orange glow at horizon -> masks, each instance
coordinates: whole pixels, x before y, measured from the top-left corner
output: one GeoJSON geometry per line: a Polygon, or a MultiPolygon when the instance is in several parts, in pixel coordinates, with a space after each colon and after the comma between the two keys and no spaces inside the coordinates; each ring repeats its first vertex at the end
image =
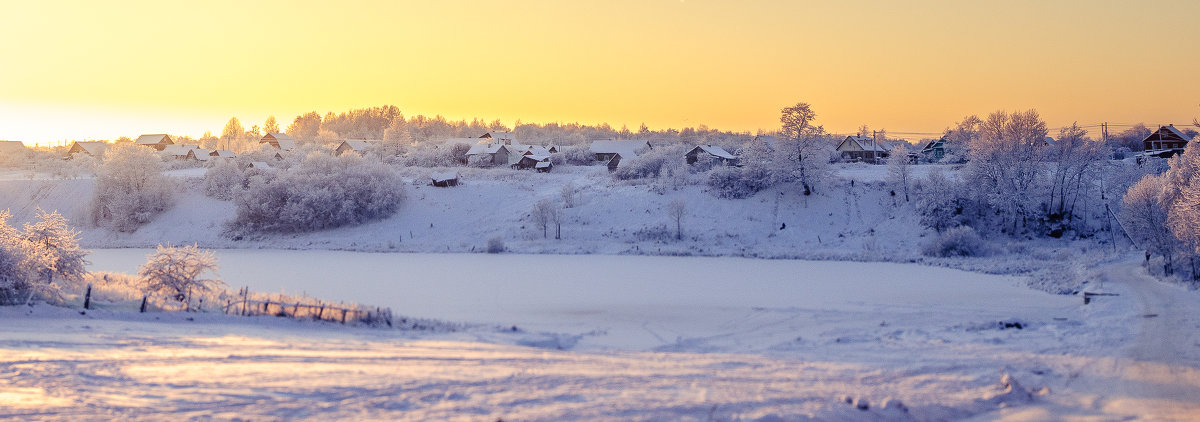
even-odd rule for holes
{"type": "Polygon", "coordinates": [[[219,133],[228,117],[237,116],[247,128],[273,114],[284,128],[298,114],[394,104],[406,114],[505,121],[606,123],[635,130],[642,122],[655,129],[700,126],[739,131],[776,130],[780,108],[802,101],[814,105],[818,122],[834,133],[854,132],[862,124],[895,132],[938,132],[967,115],[1036,108],[1051,127],[1101,122],[1187,125],[1200,114],[1200,1],[1103,2],[809,1],[489,1],[455,0],[436,2],[352,1],[340,5],[322,1],[272,1],[183,3],[151,1],[93,2],[6,2],[0,24],[0,139],[37,143],[167,133],[198,137],[204,130],[219,133]]]}

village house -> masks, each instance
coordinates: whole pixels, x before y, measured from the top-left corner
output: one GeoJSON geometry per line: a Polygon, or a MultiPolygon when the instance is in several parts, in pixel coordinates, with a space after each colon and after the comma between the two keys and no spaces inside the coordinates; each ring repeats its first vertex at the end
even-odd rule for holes
{"type": "Polygon", "coordinates": [[[173,140],[169,135],[163,134],[142,134],[134,141],[134,145],[150,147],[162,152],[167,146],[175,144],[173,140]]]}
{"type": "Polygon", "coordinates": [[[263,136],[260,140],[260,144],[268,144],[281,151],[289,151],[294,150],[297,146],[296,140],[286,134],[271,132],[263,136]]]}
{"type": "Polygon", "coordinates": [[[719,146],[707,145],[699,145],[694,148],[685,154],[686,164],[693,165],[703,160],[719,165],[730,166],[736,165],[737,159],[734,155],[728,152],[719,146]]]}
{"type": "Polygon", "coordinates": [[[613,154],[611,158],[605,163],[606,168],[607,166],[608,171],[612,172],[616,171],[619,166],[622,159],[621,154],[617,153],[618,154],[613,154]]]}
{"type": "Polygon", "coordinates": [[[509,165],[510,156],[519,158],[519,154],[511,154],[508,145],[489,143],[472,145],[465,155],[469,165],[482,166],[486,166],[509,165]]]}
{"type": "Polygon", "coordinates": [[[382,143],[382,141],[376,140],[344,140],[335,150],[335,155],[340,156],[348,152],[355,152],[361,155],[365,155],[367,151],[382,143]]]}
{"type": "Polygon", "coordinates": [[[632,159],[637,157],[637,151],[644,149],[653,149],[652,145],[647,141],[641,140],[598,140],[592,142],[589,148],[594,155],[596,160],[603,161],[611,163],[615,156],[619,155],[625,159],[632,159]]]}
{"type": "Polygon", "coordinates": [[[926,161],[931,162],[937,162],[942,160],[945,156],[947,149],[947,145],[950,141],[944,137],[939,139],[930,141],[919,151],[926,161]]]}
{"type": "Polygon", "coordinates": [[[436,187],[450,187],[457,186],[459,177],[458,173],[454,171],[447,171],[443,172],[435,172],[431,175],[432,185],[436,187]]]}
{"type": "Polygon", "coordinates": [[[516,137],[510,132],[488,132],[478,137],[481,139],[486,139],[488,143],[493,143],[507,145],[512,145],[516,143],[516,137]]]}
{"type": "Polygon", "coordinates": [[[874,141],[872,137],[858,136],[848,136],[837,146],[836,150],[840,153],[842,160],[849,161],[862,161],[874,163],[879,159],[886,158],[890,155],[891,147],[885,143],[879,143],[874,141]]]}
{"type": "Polygon", "coordinates": [[[71,159],[75,158],[80,154],[97,159],[102,158],[108,147],[107,142],[95,141],[77,142],[72,143],[66,153],[66,159],[71,159]]]}
{"type": "Polygon", "coordinates": [[[263,170],[269,170],[273,168],[266,162],[258,161],[254,161],[249,163],[248,168],[253,168],[263,170]]]}
{"type": "MultiPolygon", "coordinates": [[[[188,159],[189,153],[194,149],[200,149],[200,145],[190,145],[175,144],[166,146],[161,151],[163,154],[178,160],[188,159]]],[[[204,151],[205,155],[207,155],[207,151],[204,151]]]]}
{"type": "Polygon", "coordinates": [[[1192,138],[1172,125],[1162,126],[1143,140],[1144,150],[1148,151],[1169,150],[1183,150],[1192,138]]]}
{"type": "Polygon", "coordinates": [[[185,156],[184,159],[194,161],[206,162],[213,158],[210,154],[210,152],[203,149],[190,149],[185,156]]]}
{"type": "Polygon", "coordinates": [[[214,150],[209,153],[210,157],[219,158],[227,159],[236,158],[236,154],[229,150],[214,150]]]}

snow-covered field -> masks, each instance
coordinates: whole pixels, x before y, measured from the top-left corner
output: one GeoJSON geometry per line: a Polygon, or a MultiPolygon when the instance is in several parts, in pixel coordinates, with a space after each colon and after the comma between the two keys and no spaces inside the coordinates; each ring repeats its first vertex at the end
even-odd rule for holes
{"type": "MultiPolygon", "coordinates": [[[[1121,261],[1098,268],[1077,268],[1107,259],[1094,244],[1064,242],[951,264],[997,272],[1030,267],[1022,261],[1060,262],[1090,280],[1087,290],[1113,293],[1084,306],[1079,296],[1052,295],[1028,288],[1028,277],[978,274],[911,263],[751,259],[763,256],[929,263],[917,253],[929,232],[918,225],[912,207],[889,195],[881,184],[883,166],[850,165],[837,168],[840,178],[810,197],[770,190],[743,200],[718,199],[697,185],[660,194],[647,187],[614,182],[599,168],[565,166],[551,175],[462,168],[464,186],[447,189],[428,187],[412,169],[407,200],[395,216],[368,224],[316,233],[233,239],[222,231],[235,207],[200,194],[198,168],[170,171],[181,181],[177,205],[133,234],[82,225],[83,244],[93,249],[91,270],[133,273],[149,251],[159,242],[219,248],[220,274],[234,289],[291,293],[391,307],[396,314],[462,323],[458,331],[407,331],[207,314],[90,311],[42,306],[0,308],[0,419],[143,419],[606,420],[1195,420],[1200,413],[1200,295],[1154,281],[1136,261],[1121,261]],[[578,206],[567,209],[562,240],[544,239],[527,214],[534,202],[558,196],[567,182],[577,186],[578,206]],[[687,200],[685,239],[676,240],[664,206],[675,197],[687,200]],[[476,254],[493,236],[503,238],[511,254],[476,254]],[[1001,383],[1006,373],[1024,386],[1001,383]],[[863,411],[844,401],[870,402],[863,411]]],[[[17,224],[33,219],[37,209],[58,210],[73,221],[85,221],[92,179],[59,180],[0,173],[0,209],[10,209],[17,224]]]]}

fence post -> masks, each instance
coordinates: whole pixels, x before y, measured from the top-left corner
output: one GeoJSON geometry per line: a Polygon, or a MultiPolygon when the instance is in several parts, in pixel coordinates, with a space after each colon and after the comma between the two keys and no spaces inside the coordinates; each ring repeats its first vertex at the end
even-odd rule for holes
{"type": "Polygon", "coordinates": [[[343,324],[345,324],[346,319],[347,309],[343,308],[340,310],[342,311],[341,322],[343,324]]]}
{"type": "Polygon", "coordinates": [[[90,308],[90,298],[92,290],[92,285],[90,282],[87,286],[87,289],[85,294],[85,298],[83,306],[85,310],[90,308]]]}
{"type": "Polygon", "coordinates": [[[148,295],[144,295],[143,298],[142,302],[140,306],[140,311],[141,313],[145,313],[147,308],[147,303],[148,295]]]}
{"type": "Polygon", "coordinates": [[[247,286],[242,289],[242,297],[243,301],[242,312],[242,316],[246,316],[248,311],[247,306],[248,286],[247,286]]]}

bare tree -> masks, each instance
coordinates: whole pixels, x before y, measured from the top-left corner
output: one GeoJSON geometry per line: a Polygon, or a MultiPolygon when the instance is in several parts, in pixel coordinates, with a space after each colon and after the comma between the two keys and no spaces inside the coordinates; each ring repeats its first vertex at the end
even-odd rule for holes
{"type": "Polygon", "coordinates": [[[667,214],[675,223],[677,228],[676,239],[678,240],[682,239],[682,223],[687,214],[686,203],[682,198],[675,198],[670,201],[667,207],[667,214]]]}
{"type": "Polygon", "coordinates": [[[907,147],[901,145],[892,150],[887,162],[888,168],[888,175],[889,181],[903,192],[905,202],[909,202],[909,193],[908,189],[911,176],[911,170],[907,147]]]}
{"type": "Polygon", "coordinates": [[[548,238],[548,226],[553,221],[556,205],[548,199],[542,199],[535,203],[531,213],[534,223],[543,229],[543,238],[548,238]]]}
{"type": "Polygon", "coordinates": [[[571,182],[567,182],[562,188],[560,194],[565,208],[573,208],[576,204],[576,199],[577,194],[575,185],[571,182]]]}
{"type": "Polygon", "coordinates": [[[159,245],[156,252],[148,257],[147,263],[141,266],[138,274],[149,291],[166,295],[180,302],[186,303],[187,309],[191,310],[191,297],[195,293],[213,292],[225,285],[221,280],[213,278],[202,278],[206,273],[215,275],[217,268],[217,261],[213,252],[199,249],[196,245],[180,247],[166,246],[159,245]]]}

